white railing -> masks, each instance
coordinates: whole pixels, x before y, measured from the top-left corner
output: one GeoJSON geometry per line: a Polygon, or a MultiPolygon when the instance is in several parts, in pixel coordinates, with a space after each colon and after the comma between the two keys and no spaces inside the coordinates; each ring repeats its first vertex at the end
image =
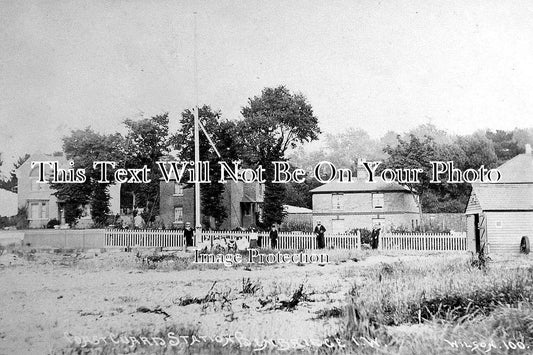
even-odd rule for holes
{"type": "Polygon", "coordinates": [[[378,246],[380,250],[394,250],[417,251],[464,251],[468,250],[466,233],[448,234],[414,233],[396,234],[384,233],[379,236],[378,246]]]}
{"type": "MultiPolygon", "coordinates": [[[[138,230],[116,229],[107,229],[105,232],[105,247],[183,247],[184,243],[183,230],[138,230]]],[[[317,243],[316,236],[312,233],[294,232],[290,233],[278,232],[277,249],[317,249],[317,243]]],[[[360,234],[325,234],[325,241],[326,248],[343,249],[360,249],[361,243],[360,238],[360,234]]],[[[243,238],[249,241],[250,233],[245,231],[202,231],[202,240],[229,239],[236,239],[243,238]]],[[[269,233],[265,232],[261,232],[257,234],[262,240],[262,247],[270,247],[270,242],[269,233]]]]}
{"type": "Polygon", "coordinates": [[[117,229],[105,229],[105,247],[132,247],[136,246],[141,247],[183,247],[184,243],[183,230],[149,230],[139,230],[117,229]]]}

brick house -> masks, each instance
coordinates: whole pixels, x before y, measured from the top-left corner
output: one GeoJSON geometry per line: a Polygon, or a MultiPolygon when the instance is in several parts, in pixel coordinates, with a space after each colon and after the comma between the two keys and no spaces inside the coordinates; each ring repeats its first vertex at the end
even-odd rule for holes
{"type": "MultiPolygon", "coordinates": [[[[65,169],[70,168],[67,160],[63,153],[60,152],[52,154],[34,153],[16,171],[18,182],[18,208],[27,208],[27,216],[29,224],[29,228],[45,228],[47,224],[50,220],[55,219],[64,225],[64,220],[62,214],[62,202],[58,200],[54,194],[55,190],[50,188],[49,183],[38,183],[38,167],[31,168],[31,161],[57,161],[60,168],[65,169]]],[[[113,185],[108,189],[111,196],[110,205],[111,212],[114,214],[120,212],[120,185],[113,185]]],[[[92,223],[89,205],[84,207],[84,213],[75,227],[82,228],[89,227],[92,223]]],[[[51,167],[45,166],[45,176],[49,177],[53,173],[51,167]]]]}
{"type": "MultiPolygon", "coordinates": [[[[223,195],[223,204],[227,213],[227,217],[221,225],[221,229],[230,230],[240,227],[245,228],[255,225],[261,220],[262,212],[262,205],[264,198],[264,185],[257,183],[248,183],[229,181],[225,185],[225,189],[223,195]]],[[[194,186],[175,182],[170,182],[160,181],[160,216],[166,228],[182,228],[187,221],[194,225],[195,216],[194,199],[194,186]]],[[[211,228],[215,228],[215,221],[211,217],[209,223],[211,228]]]]}
{"type": "Polygon", "coordinates": [[[420,216],[417,201],[407,187],[394,183],[388,183],[378,179],[371,183],[367,182],[364,170],[358,167],[358,178],[352,182],[330,182],[312,190],[313,225],[320,221],[330,233],[342,233],[355,228],[364,228],[371,229],[375,226],[379,226],[385,230],[402,227],[412,231],[420,225],[420,216]]]}

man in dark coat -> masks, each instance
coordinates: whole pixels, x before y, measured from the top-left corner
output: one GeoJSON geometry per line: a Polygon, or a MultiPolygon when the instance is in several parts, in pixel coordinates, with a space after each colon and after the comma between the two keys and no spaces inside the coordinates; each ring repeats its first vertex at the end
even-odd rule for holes
{"type": "Polygon", "coordinates": [[[372,249],[378,249],[379,245],[379,240],[380,228],[378,227],[374,227],[371,234],[371,243],[372,249]]]}
{"type": "Polygon", "coordinates": [[[194,230],[189,222],[187,222],[184,229],[185,245],[187,247],[189,247],[194,245],[194,230]]]}
{"type": "Polygon", "coordinates": [[[275,225],[272,225],[271,228],[269,236],[271,241],[271,248],[273,249],[277,248],[278,231],[275,225]]]}
{"type": "Polygon", "coordinates": [[[323,225],[322,226],[320,221],[318,221],[316,226],[314,230],[317,240],[317,245],[318,249],[322,249],[325,248],[325,239],[324,234],[326,230],[324,226],[323,225]]]}

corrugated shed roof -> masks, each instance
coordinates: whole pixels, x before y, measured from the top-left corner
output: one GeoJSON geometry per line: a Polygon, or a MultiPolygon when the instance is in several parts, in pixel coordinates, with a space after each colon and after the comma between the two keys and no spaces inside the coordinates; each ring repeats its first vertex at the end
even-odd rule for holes
{"type": "Polygon", "coordinates": [[[312,193],[322,193],[345,192],[389,192],[394,191],[405,192],[409,192],[409,189],[406,187],[394,182],[388,183],[376,178],[376,182],[369,182],[366,180],[358,180],[351,182],[342,182],[334,181],[323,185],[310,191],[312,193]]]}
{"type": "Polygon", "coordinates": [[[472,192],[475,195],[482,210],[533,210],[533,184],[517,184],[508,183],[504,184],[474,184],[472,192]]]}
{"type": "Polygon", "coordinates": [[[516,182],[525,183],[523,182],[533,183],[533,154],[521,154],[514,157],[503,164],[497,168],[501,174],[501,180],[497,183],[518,183],[516,182]]]}

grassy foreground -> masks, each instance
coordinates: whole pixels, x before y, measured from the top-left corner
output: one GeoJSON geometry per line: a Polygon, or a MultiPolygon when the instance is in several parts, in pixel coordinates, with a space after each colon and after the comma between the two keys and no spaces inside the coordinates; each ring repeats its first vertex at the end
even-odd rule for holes
{"type": "MultiPolygon", "coordinates": [[[[66,354],[103,353],[108,354],[138,353],[151,354],[196,353],[200,354],[221,353],[308,353],[409,354],[470,354],[475,353],[508,354],[533,353],[533,267],[529,259],[524,258],[508,263],[490,263],[484,268],[473,266],[472,260],[464,256],[435,256],[422,258],[411,257],[403,261],[390,263],[380,262],[364,267],[346,269],[341,276],[350,282],[351,286],[343,305],[325,309],[317,314],[317,319],[337,319],[338,330],[315,342],[303,339],[292,343],[283,340],[251,339],[236,336],[229,339],[212,339],[204,337],[197,329],[170,326],[160,329],[143,329],[127,336],[118,334],[114,341],[91,343],[90,339],[78,339],[69,347],[62,350],[66,354]],[[183,335],[178,340],[177,334],[183,335]]],[[[247,285],[252,290],[261,286],[258,281],[247,285]]],[[[336,256],[336,263],[346,262],[342,257],[336,256]]]]}
{"type": "Polygon", "coordinates": [[[147,263],[135,253],[40,253],[12,250],[0,257],[0,279],[6,281],[0,295],[5,301],[0,318],[0,352],[30,353],[50,347],[49,354],[210,354],[289,353],[352,354],[533,354],[533,257],[519,256],[503,261],[491,261],[481,268],[468,255],[434,254],[397,254],[372,251],[352,252],[329,250],[330,263],[326,265],[249,266],[245,264],[228,267],[193,264],[191,256],[184,254],[147,263]],[[100,338],[81,334],[99,334],[100,338]]]}

